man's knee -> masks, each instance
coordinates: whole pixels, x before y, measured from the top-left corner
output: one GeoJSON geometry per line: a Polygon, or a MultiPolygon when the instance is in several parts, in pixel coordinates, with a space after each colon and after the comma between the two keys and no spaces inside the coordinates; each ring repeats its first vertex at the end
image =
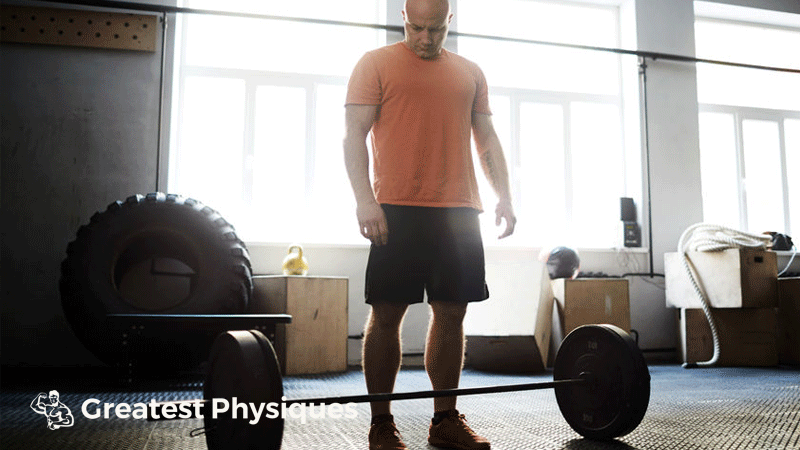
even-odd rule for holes
{"type": "Polygon", "coordinates": [[[462,303],[439,301],[435,301],[430,303],[432,309],[433,319],[435,321],[450,324],[462,324],[467,310],[467,303],[462,303]]]}
{"type": "Polygon", "coordinates": [[[392,303],[376,302],[372,306],[367,326],[370,329],[377,327],[384,330],[399,330],[406,312],[408,305],[404,304],[396,304],[392,303]]]}

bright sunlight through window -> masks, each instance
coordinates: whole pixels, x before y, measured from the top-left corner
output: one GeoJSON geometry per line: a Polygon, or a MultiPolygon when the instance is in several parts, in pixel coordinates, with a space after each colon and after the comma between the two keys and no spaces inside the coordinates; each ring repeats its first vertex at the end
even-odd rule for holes
{"type": "MultiPolygon", "coordinates": [[[[800,202],[800,192],[798,188],[800,147],[797,137],[800,114],[800,74],[705,64],[697,64],[701,162],[704,220],[752,232],[775,231],[795,235],[800,233],[800,218],[797,206],[800,202]]],[[[800,69],[800,52],[789,50],[800,48],[800,27],[754,23],[699,17],[695,23],[697,56],[701,58],[800,69]]]]}
{"type": "MultiPolygon", "coordinates": [[[[169,186],[171,191],[193,197],[218,210],[235,225],[240,236],[249,242],[367,244],[357,231],[354,200],[343,162],[344,100],[349,73],[363,53],[399,37],[381,30],[290,21],[194,15],[181,15],[178,32],[178,61],[169,186]]],[[[502,43],[482,38],[449,38],[459,53],[481,65],[489,82],[494,124],[508,159],[514,198],[521,226],[503,245],[534,246],[557,241],[585,247],[619,247],[619,197],[625,196],[620,61],[616,55],[544,45],[502,43]]],[[[524,0],[459,0],[456,7],[459,32],[612,47],[619,47],[618,9],[609,6],[524,0]]],[[[347,5],[319,0],[284,2],[189,0],[184,6],[203,9],[224,9],[272,15],[386,24],[387,6],[378,0],[356,0],[347,5]]],[[[482,217],[486,245],[499,245],[494,220],[495,196],[476,163],[485,213],[482,217]]]]}

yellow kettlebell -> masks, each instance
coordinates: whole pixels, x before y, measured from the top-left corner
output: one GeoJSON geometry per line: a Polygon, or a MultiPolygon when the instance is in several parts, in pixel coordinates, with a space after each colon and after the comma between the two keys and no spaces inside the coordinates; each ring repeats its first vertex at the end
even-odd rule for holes
{"type": "Polygon", "coordinates": [[[292,244],[288,250],[288,255],[284,258],[282,267],[284,275],[306,275],[308,271],[309,267],[306,259],[303,255],[303,249],[301,245],[297,244],[292,244]]]}

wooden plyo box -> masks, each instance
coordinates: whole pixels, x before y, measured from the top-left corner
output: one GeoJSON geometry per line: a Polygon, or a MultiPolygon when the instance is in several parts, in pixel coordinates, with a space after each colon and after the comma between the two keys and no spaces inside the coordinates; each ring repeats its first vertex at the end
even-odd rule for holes
{"type": "Polygon", "coordinates": [[[347,366],[348,306],[348,279],[343,277],[282,276],[258,275],[253,277],[254,293],[247,311],[253,313],[283,313],[292,315],[292,323],[277,329],[275,348],[284,375],[313,374],[345,371],[347,366]]]}
{"type": "Polygon", "coordinates": [[[779,359],[782,364],[800,365],[800,277],[794,278],[784,278],[778,279],[779,300],[778,311],[778,343],[779,359]]]}
{"type": "MultiPolygon", "coordinates": [[[[777,258],[775,252],[747,249],[729,249],[718,252],[688,252],[690,267],[695,273],[695,277],[708,298],[710,305],[715,308],[764,308],[777,306],[777,258]]],[[[668,307],[683,308],[701,308],[700,301],[685,270],[682,253],[665,253],[666,303],[668,307]]]]}
{"type": "MultiPolygon", "coordinates": [[[[778,355],[776,337],[777,317],[775,308],[722,308],[711,310],[719,336],[721,350],[718,365],[723,366],[774,366],[778,364],[778,355]]],[[[711,331],[702,309],[682,309],[679,311],[678,334],[683,362],[699,362],[711,359],[713,352],[713,343],[711,331]]]]}
{"type": "Polygon", "coordinates": [[[467,365],[474,369],[490,372],[501,373],[540,373],[546,370],[549,347],[549,343],[539,343],[535,335],[493,336],[475,336],[471,335],[466,337],[467,365]]]}
{"type": "Polygon", "coordinates": [[[630,331],[630,309],[628,279],[600,278],[579,278],[577,279],[557,279],[552,281],[553,293],[558,305],[558,310],[561,327],[562,339],[573,330],[579,326],[589,324],[611,324],[619,327],[626,331],[630,331]]]}
{"type": "MultiPolygon", "coordinates": [[[[530,298],[533,307],[521,314],[514,312],[522,322],[527,323],[530,331],[523,334],[469,334],[466,338],[467,365],[478,370],[506,373],[539,373],[546,370],[549,358],[551,334],[551,323],[553,312],[553,298],[552,289],[544,266],[542,266],[539,278],[540,282],[530,298]]],[[[508,310],[503,310],[506,315],[508,310]]]]}

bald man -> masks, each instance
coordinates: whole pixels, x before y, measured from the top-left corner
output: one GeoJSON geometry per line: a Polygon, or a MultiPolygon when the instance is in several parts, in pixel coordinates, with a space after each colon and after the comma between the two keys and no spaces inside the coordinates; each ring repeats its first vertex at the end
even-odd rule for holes
{"type": "MultiPolygon", "coordinates": [[[[357,202],[356,212],[361,234],[372,242],[366,273],[365,298],[371,306],[363,344],[363,369],[369,393],[392,392],[401,363],[401,324],[409,304],[423,302],[425,292],[432,312],[426,343],[425,366],[434,390],[458,388],[463,361],[464,347],[463,320],[469,303],[487,299],[483,247],[478,218],[483,207],[479,196],[471,148],[473,135],[480,164],[499,200],[495,210],[497,226],[506,223],[500,239],[513,234],[516,221],[512,205],[505,157],[491,121],[486,80],[478,65],[442,48],[453,16],[447,0],[407,0],[403,12],[405,40],[366,53],[355,67],[348,85],[344,147],[346,167],[357,202]],[[370,182],[367,137],[372,139],[374,181],[370,182]]],[[[429,431],[429,443],[440,448],[489,450],[490,443],[471,429],[456,408],[456,397],[434,398],[434,414],[429,431]]],[[[373,402],[369,444],[373,450],[405,449],[388,402],[373,402]]]]}

